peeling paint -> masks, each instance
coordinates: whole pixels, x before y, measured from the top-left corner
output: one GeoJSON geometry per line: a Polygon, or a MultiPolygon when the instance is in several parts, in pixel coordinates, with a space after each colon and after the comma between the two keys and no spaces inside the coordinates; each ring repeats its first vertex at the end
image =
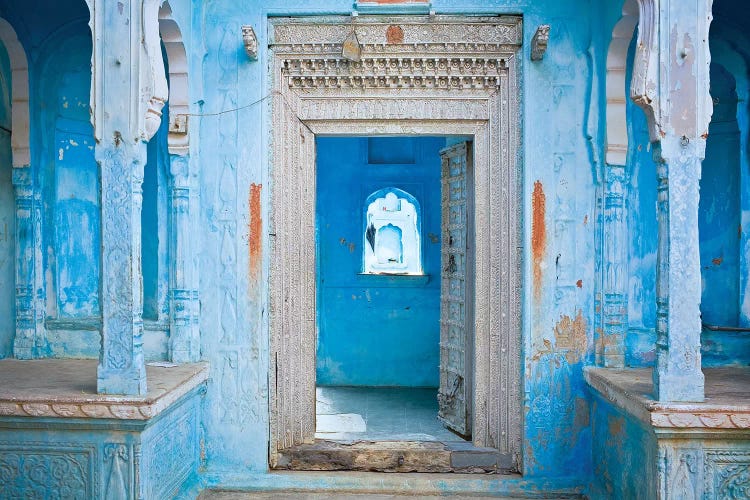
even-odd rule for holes
{"type": "Polygon", "coordinates": [[[580,309],[573,320],[569,315],[563,315],[554,327],[555,343],[555,351],[565,351],[565,356],[570,365],[579,361],[585,353],[588,342],[586,328],[586,322],[580,309]]]}

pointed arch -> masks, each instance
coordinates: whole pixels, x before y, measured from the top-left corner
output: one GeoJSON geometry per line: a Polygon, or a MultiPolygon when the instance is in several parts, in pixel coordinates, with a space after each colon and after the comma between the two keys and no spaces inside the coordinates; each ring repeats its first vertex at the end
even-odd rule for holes
{"type": "Polygon", "coordinates": [[[188,154],[189,146],[189,137],[187,129],[187,122],[189,110],[189,95],[188,62],[181,30],[172,15],[172,10],[167,0],[159,9],[159,29],[162,41],[167,54],[169,81],[169,122],[168,145],[170,154],[175,154],[183,156],[188,154]]]}
{"type": "Polygon", "coordinates": [[[13,167],[19,167],[30,165],[30,147],[29,142],[30,120],[28,63],[25,51],[19,40],[15,31],[7,20],[0,18],[0,40],[6,48],[10,60],[12,85],[11,90],[11,125],[12,129],[11,140],[13,167]]]}

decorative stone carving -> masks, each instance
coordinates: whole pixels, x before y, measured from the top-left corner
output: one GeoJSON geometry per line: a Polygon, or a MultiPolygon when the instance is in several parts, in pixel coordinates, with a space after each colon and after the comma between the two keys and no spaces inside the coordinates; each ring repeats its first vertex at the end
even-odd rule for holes
{"type": "Polygon", "coordinates": [[[38,266],[36,242],[39,234],[34,222],[37,203],[35,199],[30,166],[13,168],[12,177],[15,194],[15,232],[16,264],[15,268],[16,292],[15,306],[16,314],[16,333],[13,346],[14,356],[20,359],[33,359],[48,350],[43,321],[43,312],[39,310],[35,292],[38,266]]]}
{"type": "Polygon", "coordinates": [[[727,498],[731,499],[750,498],[750,452],[745,450],[714,450],[710,449],[705,451],[704,498],[727,498]]]}
{"type": "Polygon", "coordinates": [[[549,25],[540,25],[533,36],[531,43],[531,61],[538,61],[542,60],[547,49],[549,39],[550,27],[549,25]]]}
{"type": "Polygon", "coordinates": [[[351,30],[350,17],[272,19],[271,46],[276,88],[273,104],[273,187],[271,216],[270,311],[271,343],[269,385],[271,416],[271,463],[274,467],[278,450],[313,439],[314,427],[315,278],[314,251],[314,134],[384,134],[474,135],[476,255],[475,290],[475,357],[474,444],[495,447],[520,466],[521,441],[520,338],[520,262],[517,252],[490,252],[490,248],[519,248],[520,192],[516,149],[519,130],[500,116],[516,116],[519,111],[516,60],[521,42],[521,19],[517,17],[389,17],[387,24],[379,17],[358,16],[356,31],[361,47],[361,61],[352,63],[341,58],[341,44],[351,30]],[[395,24],[403,32],[403,43],[388,43],[387,32],[395,24]],[[488,376],[490,366],[500,367],[492,377],[488,376]]]}
{"type": "Polygon", "coordinates": [[[242,25],[241,28],[243,43],[246,52],[248,56],[251,60],[257,60],[258,56],[258,44],[256,35],[254,30],[252,26],[248,25],[242,25]]]}
{"type": "Polygon", "coordinates": [[[659,44],[658,33],[660,0],[638,0],[639,13],[638,18],[638,36],[631,80],[630,97],[637,105],[643,109],[647,117],[650,140],[654,142],[660,139],[660,103],[658,99],[659,93],[659,44]]]}
{"type": "Polygon", "coordinates": [[[42,443],[30,442],[18,442],[16,443],[4,443],[0,448],[0,491],[5,498],[98,498],[97,481],[91,469],[91,464],[94,453],[93,449],[65,443],[46,442],[42,443]]]}
{"type": "Polygon", "coordinates": [[[105,473],[107,477],[104,490],[105,494],[105,498],[115,500],[129,497],[129,491],[130,477],[128,463],[131,459],[126,445],[117,443],[108,443],[103,446],[103,451],[105,463],[105,473]]]}
{"type": "Polygon", "coordinates": [[[198,428],[194,412],[188,410],[178,416],[144,445],[148,459],[145,470],[148,477],[146,484],[151,488],[146,493],[145,498],[168,498],[183,484],[192,470],[196,467],[197,455],[198,428]]]}
{"type": "Polygon", "coordinates": [[[140,274],[141,248],[141,235],[140,218],[142,199],[143,170],[145,161],[145,147],[141,144],[129,147],[123,144],[104,151],[101,144],[96,147],[97,159],[101,166],[102,248],[102,266],[101,303],[103,319],[102,330],[102,349],[98,371],[97,387],[99,392],[117,394],[146,394],[146,377],[143,353],[142,282],[140,274]]]}
{"type": "Polygon", "coordinates": [[[195,249],[191,236],[193,213],[191,209],[192,178],[189,174],[189,157],[170,155],[171,191],[171,210],[172,238],[170,252],[171,258],[170,301],[170,356],[172,361],[177,363],[198,361],[200,354],[199,321],[199,294],[196,282],[196,271],[193,264],[195,249]]]}

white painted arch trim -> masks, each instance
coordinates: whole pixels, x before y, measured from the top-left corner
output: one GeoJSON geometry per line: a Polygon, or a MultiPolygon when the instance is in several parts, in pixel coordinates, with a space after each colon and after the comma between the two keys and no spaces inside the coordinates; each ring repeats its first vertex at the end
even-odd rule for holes
{"type": "Polygon", "coordinates": [[[170,154],[187,155],[189,151],[188,117],[189,113],[189,91],[188,62],[182,32],[172,14],[171,6],[166,0],[159,10],[159,32],[167,54],[169,78],[169,123],[168,146],[170,154]]]}
{"type": "Polygon", "coordinates": [[[613,30],[607,56],[606,74],[606,164],[623,166],[626,164],[628,145],[628,136],[626,110],[627,106],[626,91],[626,76],[628,51],[638,20],[638,6],[635,0],[625,0],[622,12],[622,16],[615,26],[613,30]]]}
{"type": "Polygon", "coordinates": [[[0,17],[0,40],[6,48],[9,57],[11,69],[11,98],[11,123],[12,131],[11,135],[12,159],[14,167],[22,167],[30,164],[30,141],[29,137],[30,121],[28,62],[25,51],[10,23],[4,19],[0,17]]]}

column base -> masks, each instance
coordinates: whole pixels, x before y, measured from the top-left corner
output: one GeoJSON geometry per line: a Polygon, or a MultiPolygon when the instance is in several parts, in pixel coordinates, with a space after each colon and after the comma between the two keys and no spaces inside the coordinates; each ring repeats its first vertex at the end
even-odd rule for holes
{"type": "Polygon", "coordinates": [[[657,401],[662,402],[672,402],[699,403],[705,401],[704,386],[704,374],[699,369],[698,372],[687,375],[670,375],[654,373],[654,396],[657,401]]]}
{"type": "Polygon", "coordinates": [[[139,369],[132,367],[121,369],[114,369],[105,367],[100,364],[97,367],[97,393],[102,394],[137,395],[144,395],[147,393],[146,372],[144,365],[139,369]]]}

